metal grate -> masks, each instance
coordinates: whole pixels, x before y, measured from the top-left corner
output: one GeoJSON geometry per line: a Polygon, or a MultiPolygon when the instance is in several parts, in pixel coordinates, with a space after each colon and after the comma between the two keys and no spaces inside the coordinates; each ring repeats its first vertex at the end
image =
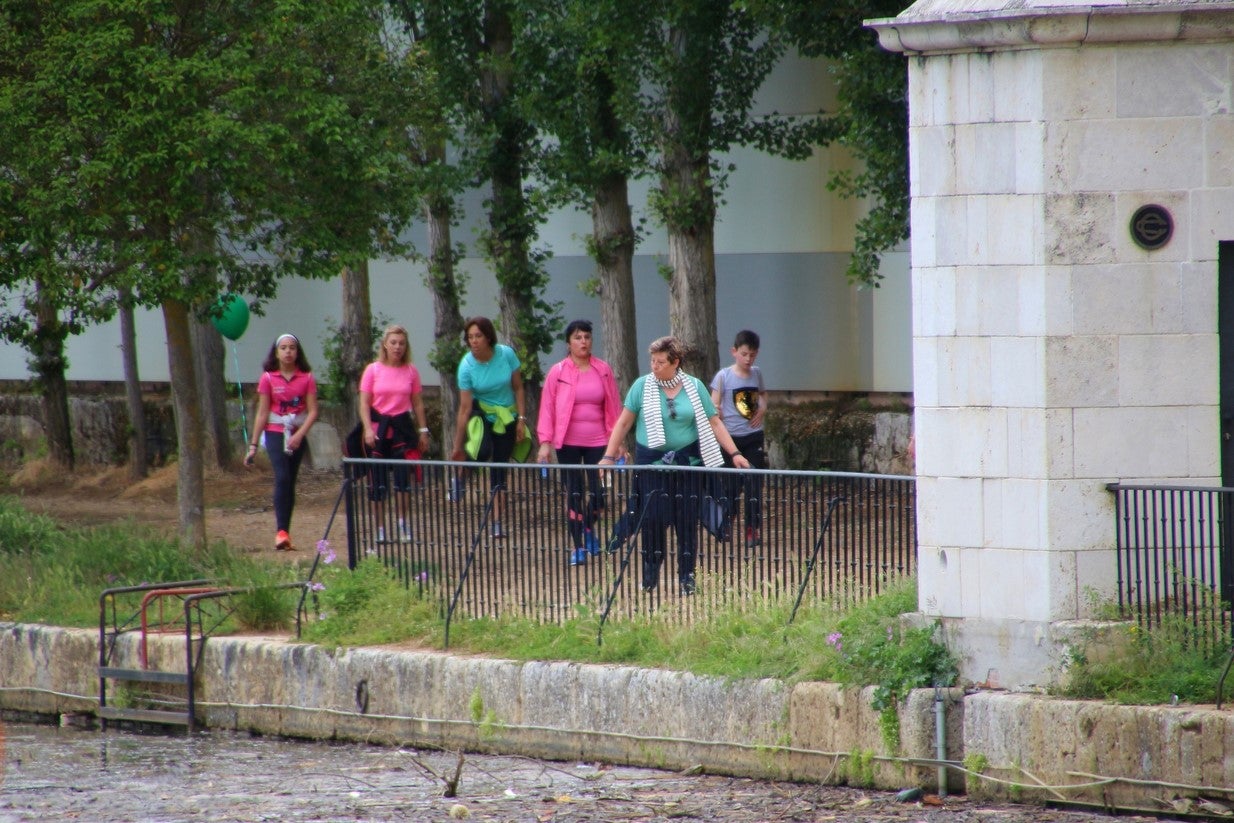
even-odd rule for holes
{"type": "Polygon", "coordinates": [[[1228,646],[1231,630],[1231,567],[1229,552],[1234,543],[1228,531],[1234,525],[1229,515],[1234,499],[1234,488],[1138,485],[1113,483],[1107,486],[1115,498],[1118,581],[1118,604],[1120,613],[1133,617],[1146,629],[1158,628],[1169,615],[1182,616],[1192,624],[1197,645],[1212,650],[1228,646]]]}
{"type": "Polygon", "coordinates": [[[618,468],[606,474],[581,466],[506,465],[505,488],[499,492],[503,538],[493,537],[494,496],[490,492],[490,465],[419,461],[406,490],[372,494],[383,478],[392,487],[396,462],[346,458],[344,471],[348,558],[351,568],[366,557],[377,557],[408,585],[448,603],[457,590],[456,613],[468,617],[520,617],[558,623],[586,609],[600,612],[614,595],[609,620],[632,619],[654,611],[671,619],[700,620],[720,606],[739,609],[773,603],[791,604],[804,580],[804,602],[857,603],[879,593],[888,582],[915,573],[915,485],[913,477],[819,472],[746,472],[761,481],[745,495],[733,495],[732,484],[743,474],[733,470],[647,466],[618,468]],[[642,532],[615,542],[642,514],[639,475],[669,470],[692,474],[689,499],[678,493],[673,499],[674,510],[701,511],[734,503],[731,537],[720,541],[696,518],[688,524],[696,544],[695,592],[688,597],[679,584],[677,537],[669,525],[663,562],[653,588],[644,591],[643,566],[647,543],[642,532]],[[585,543],[591,546],[582,565],[570,565],[575,547],[567,521],[567,480],[588,478],[601,484],[602,509],[585,543]],[[746,519],[751,503],[762,511],[758,543],[746,542],[746,519]],[[448,494],[458,473],[466,474],[461,496],[452,503],[448,494]],[[816,567],[806,575],[817,542],[822,541],[816,567]],[[828,503],[838,497],[843,499],[827,523],[828,503]]]}

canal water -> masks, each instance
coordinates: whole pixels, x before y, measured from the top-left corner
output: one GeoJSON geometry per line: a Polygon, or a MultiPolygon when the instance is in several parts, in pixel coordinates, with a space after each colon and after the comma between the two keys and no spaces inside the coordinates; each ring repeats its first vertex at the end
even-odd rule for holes
{"type": "Polygon", "coordinates": [[[1045,809],[1024,805],[970,803],[962,797],[948,797],[934,805],[884,792],[811,784],[795,784],[585,763],[554,763],[530,759],[262,737],[230,732],[140,734],[129,731],[10,722],[0,726],[0,823],[195,821],[517,821],[566,823],[612,821],[894,821],[934,823],[1114,822],[1103,814],[1045,809]]]}

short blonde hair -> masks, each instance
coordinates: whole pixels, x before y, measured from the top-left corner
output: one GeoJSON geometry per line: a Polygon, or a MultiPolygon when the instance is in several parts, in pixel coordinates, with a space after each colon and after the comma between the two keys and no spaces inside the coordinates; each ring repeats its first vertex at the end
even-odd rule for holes
{"type": "Polygon", "coordinates": [[[390,324],[384,329],[378,349],[377,354],[377,362],[387,365],[404,365],[411,362],[411,353],[409,337],[408,333],[405,327],[399,324],[390,324]],[[390,363],[388,353],[385,345],[387,341],[391,336],[397,334],[403,336],[408,344],[403,356],[402,362],[398,363],[390,363]]]}

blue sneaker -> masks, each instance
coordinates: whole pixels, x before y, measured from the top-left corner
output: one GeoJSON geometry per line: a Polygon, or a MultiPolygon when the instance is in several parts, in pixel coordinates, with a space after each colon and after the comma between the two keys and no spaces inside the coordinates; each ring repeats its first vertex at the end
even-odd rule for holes
{"type": "Polygon", "coordinates": [[[580,566],[585,564],[587,560],[587,550],[582,548],[577,548],[571,553],[570,564],[572,566],[580,566]]]}
{"type": "Polygon", "coordinates": [[[587,552],[593,556],[599,555],[601,550],[600,544],[596,536],[591,529],[586,529],[584,533],[584,544],[587,552]]]}

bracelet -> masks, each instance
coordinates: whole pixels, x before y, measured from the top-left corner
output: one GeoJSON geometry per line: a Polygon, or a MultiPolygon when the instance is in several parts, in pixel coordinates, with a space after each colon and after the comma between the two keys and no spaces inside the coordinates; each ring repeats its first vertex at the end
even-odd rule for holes
{"type": "Polygon", "coordinates": [[[616,458],[613,456],[605,455],[599,460],[603,461],[605,460],[614,461],[615,463],[616,458]]]}
{"type": "Polygon", "coordinates": [[[428,434],[430,431],[430,429],[426,427],[420,427],[419,432],[423,434],[428,434]]]}
{"type": "Polygon", "coordinates": [[[250,449],[255,450],[259,448],[258,444],[250,443],[248,447],[250,449]]]}

